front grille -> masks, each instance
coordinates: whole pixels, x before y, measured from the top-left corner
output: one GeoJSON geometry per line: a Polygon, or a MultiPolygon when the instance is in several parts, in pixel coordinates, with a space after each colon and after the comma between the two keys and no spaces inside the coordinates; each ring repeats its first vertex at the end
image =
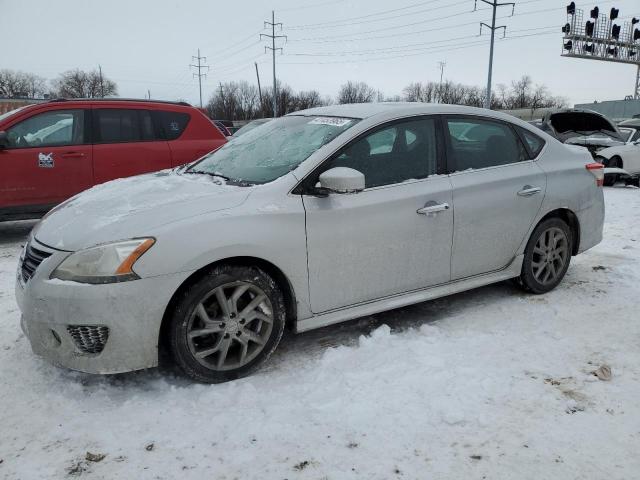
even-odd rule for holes
{"type": "Polygon", "coordinates": [[[24,282],[27,282],[34,274],[36,270],[45,259],[51,256],[51,253],[46,252],[33,247],[30,243],[26,248],[24,258],[21,267],[21,274],[24,282]]]}
{"type": "Polygon", "coordinates": [[[98,354],[102,352],[108,339],[109,333],[109,328],[105,326],[96,326],[68,325],[67,330],[79,351],[86,354],[98,354]]]}

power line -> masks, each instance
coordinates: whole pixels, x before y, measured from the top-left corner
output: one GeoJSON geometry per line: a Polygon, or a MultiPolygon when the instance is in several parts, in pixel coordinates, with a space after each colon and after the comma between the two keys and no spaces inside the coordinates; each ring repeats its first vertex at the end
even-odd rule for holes
{"type": "Polygon", "coordinates": [[[306,5],[281,9],[279,11],[281,12],[294,11],[310,9],[324,6],[338,3],[342,3],[343,0],[331,0],[327,1],[306,5]]]}
{"type": "Polygon", "coordinates": [[[297,30],[328,25],[335,23],[339,23],[350,22],[377,16],[385,15],[391,13],[407,10],[412,8],[424,6],[430,4],[439,2],[444,0],[429,0],[431,1],[424,2],[424,1],[408,5],[408,6],[387,10],[375,13],[331,21],[310,24],[289,26],[289,29],[293,29],[297,30]]]}
{"type": "Polygon", "coordinates": [[[206,77],[206,73],[202,74],[202,70],[206,68],[208,72],[210,67],[202,63],[203,61],[206,62],[206,57],[200,56],[200,50],[199,48],[197,56],[192,56],[192,61],[197,59],[197,64],[190,64],[190,68],[191,67],[197,68],[198,72],[193,74],[193,76],[198,78],[199,88],[200,109],[203,105],[202,100],[202,77],[206,77]]]}
{"type": "MultiPolygon", "coordinates": [[[[346,22],[338,23],[331,25],[326,25],[314,27],[310,27],[308,26],[304,28],[305,30],[309,29],[332,28],[338,28],[346,26],[352,26],[391,20],[408,16],[411,16],[423,13],[431,12],[434,10],[431,8],[426,8],[428,9],[419,10],[412,12],[405,13],[391,16],[360,21],[356,22],[346,22]]],[[[448,8],[456,6],[467,3],[465,0],[462,0],[455,3],[448,5],[443,6],[439,8],[448,8]]]]}
{"type": "Polygon", "coordinates": [[[282,31],[283,25],[281,22],[277,23],[275,21],[275,11],[272,11],[272,17],[271,22],[265,21],[264,23],[265,27],[271,26],[272,31],[271,35],[264,34],[260,34],[260,39],[265,38],[270,38],[272,41],[272,47],[265,46],[265,52],[271,49],[273,56],[273,117],[277,118],[277,91],[276,68],[276,50],[284,51],[281,47],[276,48],[276,39],[284,38],[286,41],[287,35],[275,35],[275,29],[278,25],[282,31]]]}
{"type": "MultiPolygon", "coordinates": [[[[480,35],[467,35],[463,36],[438,40],[416,43],[363,50],[339,51],[315,53],[287,53],[286,56],[305,56],[314,57],[337,56],[360,55],[367,55],[373,53],[395,53],[405,51],[423,50],[423,48],[412,48],[441,43],[446,43],[454,41],[477,38],[480,35]]],[[[513,30],[513,33],[524,32],[536,30],[547,30],[551,28],[556,29],[558,25],[549,25],[549,26],[529,28],[525,29],[513,30]]],[[[471,22],[474,24],[477,22],[471,22]]]]}
{"type": "MultiPolygon", "coordinates": [[[[382,57],[375,57],[362,59],[358,59],[356,63],[366,63],[376,61],[393,60],[408,57],[423,55],[426,53],[436,53],[445,52],[489,44],[488,40],[473,42],[464,42],[450,46],[443,46],[432,49],[426,48],[417,53],[410,53],[398,55],[394,53],[393,55],[388,54],[382,57]]],[[[284,65],[308,65],[345,64],[354,64],[354,59],[340,60],[305,62],[280,62],[284,65]]],[[[550,35],[557,34],[557,27],[554,27],[553,31],[541,32],[509,37],[499,40],[500,43],[528,37],[550,35]]]]}

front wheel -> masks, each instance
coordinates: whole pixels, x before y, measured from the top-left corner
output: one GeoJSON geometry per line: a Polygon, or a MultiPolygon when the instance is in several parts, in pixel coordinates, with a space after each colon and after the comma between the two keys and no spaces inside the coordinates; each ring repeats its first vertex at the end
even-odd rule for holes
{"type": "Polygon", "coordinates": [[[562,220],[558,218],[551,218],[540,223],[535,229],[530,238],[526,248],[521,275],[518,283],[527,291],[537,294],[545,293],[555,288],[562,280],[566,273],[569,266],[572,253],[572,236],[569,226],[562,220]]]}
{"type": "MultiPolygon", "coordinates": [[[[603,183],[604,186],[614,186],[618,182],[620,177],[619,174],[605,174],[605,177],[603,183]]],[[[608,168],[622,168],[622,159],[618,156],[614,156],[608,163],[608,168]]]]}
{"type": "Polygon", "coordinates": [[[188,376],[198,381],[209,383],[218,383],[239,378],[249,374],[267,359],[276,348],[283,334],[285,322],[285,310],[282,292],[272,278],[259,268],[242,266],[221,265],[210,270],[203,278],[186,290],[174,310],[169,331],[171,351],[176,362],[188,376]]]}

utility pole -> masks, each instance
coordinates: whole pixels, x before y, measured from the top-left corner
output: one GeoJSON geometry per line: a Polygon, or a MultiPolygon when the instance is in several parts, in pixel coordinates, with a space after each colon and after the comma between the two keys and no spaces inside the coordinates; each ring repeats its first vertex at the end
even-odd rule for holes
{"type": "MultiPolygon", "coordinates": [[[[500,3],[496,0],[479,0],[493,7],[492,8],[492,24],[490,25],[483,22],[480,25],[480,36],[482,33],[482,27],[484,26],[491,30],[490,52],[489,61],[488,75],[485,104],[485,108],[489,109],[491,108],[492,86],[492,80],[493,58],[494,49],[495,31],[501,28],[506,36],[506,26],[495,26],[497,7],[508,6],[508,5],[512,6],[512,16],[515,8],[515,3],[511,2],[504,3],[500,3]]],[[[475,0],[475,11],[477,8],[477,0],[475,0]]]]}
{"type": "Polygon", "coordinates": [[[102,74],[101,65],[99,65],[99,76],[100,86],[101,98],[104,98],[104,89],[103,78],[102,74]]]}
{"type": "Polygon", "coordinates": [[[439,89],[439,96],[438,103],[441,103],[442,99],[442,91],[443,75],[444,69],[446,65],[446,61],[441,61],[437,63],[441,71],[439,89]]]}
{"type": "Polygon", "coordinates": [[[638,65],[637,72],[635,88],[635,92],[634,97],[636,100],[640,100],[640,65],[638,65]]]}
{"type": "Polygon", "coordinates": [[[151,98],[151,93],[149,88],[147,92],[148,96],[149,101],[151,98]]]}
{"type": "Polygon", "coordinates": [[[259,73],[258,66],[257,62],[254,62],[255,66],[257,79],[259,95],[260,105],[260,111],[263,112],[262,108],[263,104],[263,100],[261,86],[259,73]]]}
{"type": "Polygon", "coordinates": [[[198,73],[193,73],[193,76],[198,78],[199,86],[199,92],[200,108],[204,107],[203,106],[202,99],[202,77],[206,78],[207,74],[201,72],[205,67],[208,73],[210,67],[203,63],[207,61],[206,58],[200,55],[200,50],[199,48],[197,56],[192,56],[192,61],[197,60],[197,64],[190,64],[190,68],[191,67],[197,68],[198,73]]]}
{"type": "Polygon", "coordinates": [[[276,26],[279,26],[281,31],[284,24],[275,22],[275,11],[272,11],[272,18],[271,22],[265,21],[264,24],[265,28],[270,25],[272,31],[271,35],[264,34],[260,34],[260,40],[264,37],[272,39],[272,47],[265,46],[265,52],[271,49],[273,56],[273,117],[277,118],[277,91],[276,68],[276,50],[284,51],[282,48],[276,48],[276,39],[283,38],[287,39],[287,35],[276,35],[275,30],[276,26]]]}

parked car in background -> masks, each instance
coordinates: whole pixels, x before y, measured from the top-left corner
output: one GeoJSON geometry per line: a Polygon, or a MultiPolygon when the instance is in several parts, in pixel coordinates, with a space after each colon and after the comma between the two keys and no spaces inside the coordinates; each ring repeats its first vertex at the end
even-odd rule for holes
{"type": "Polygon", "coordinates": [[[262,119],[256,119],[239,128],[234,134],[234,137],[237,137],[247,133],[257,127],[265,124],[272,120],[272,118],[264,118],[262,119]]]}
{"type": "Polygon", "coordinates": [[[24,331],[34,351],[56,364],[92,373],[114,373],[157,366],[159,344],[166,347],[186,374],[199,382],[220,382],[247,375],[267,359],[279,343],[286,325],[301,332],[513,278],[526,290],[540,295],[559,285],[573,257],[601,242],[604,216],[601,164],[594,163],[586,149],[564,145],[524,122],[506,114],[463,106],[379,103],[323,107],[286,115],[241,136],[198,162],[181,168],[114,182],[94,188],[60,205],[35,227],[20,259],[16,289],[24,331]]]}
{"type": "Polygon", "coordinates": [[[605,186],[612,186],[618,181],[627,177],[636,176],[640,175],[640,139],[628,143],[624,145],[599,150],[597,160],[601,161],[605,168],[605,186]]]}
{"type": "Polygon", "coordinates": [[[605,116],[593,111],[573,109],[563,109],[555,111],[547,112],[543,118],[539,128],[553,136],[564,143],[586,147],[591,153],[594,158],[600,149],[624,144],[623,136],[614,123],[605,116]]]}
{"type": "Polygon", "coordinates": [[[43,215],[53,206],[94,185],[111,180],[178,166],[193,161],[226,143],[226,139],[201,112],[185,103],[180,103],[140,100],[56,100],[20,108],[0,116],[0,220],[35,218],[43,215]]]}
{"type": "Polygon", "coordinates": [[[634,135],[628,137],[627,141],[630,142],[640,140],[640,119],[629,119],[631,120],[626,120],[619,123],[618,124],[619,129],[627,131],[632,130],[634,135]]]}
{"type": "Polygon", "coordinates": [[[235,128],[232,122],[223,120],[212,120],[213,122],[216,126],[225,136],[225,137],[229,137],[233,135],[235,128]]]}

